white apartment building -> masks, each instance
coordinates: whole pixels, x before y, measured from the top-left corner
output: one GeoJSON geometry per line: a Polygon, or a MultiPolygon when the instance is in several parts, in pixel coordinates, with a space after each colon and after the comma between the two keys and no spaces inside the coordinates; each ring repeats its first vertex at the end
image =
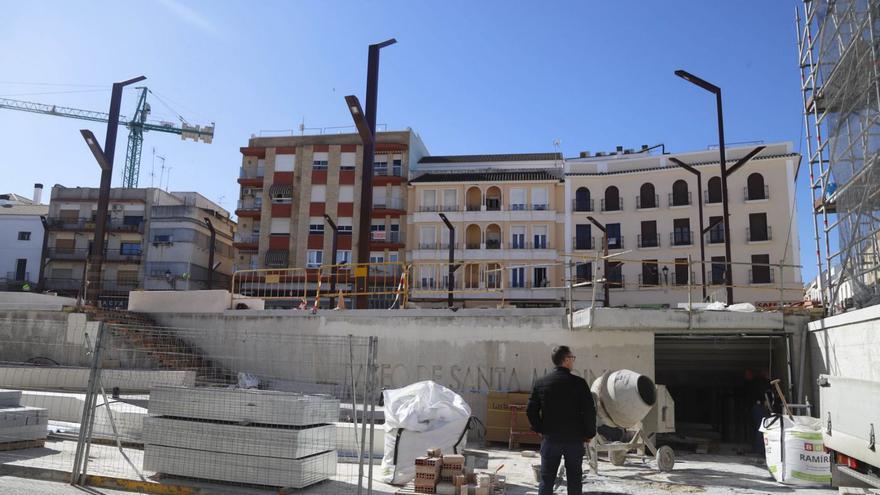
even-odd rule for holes
{"type": "Polygon", "coordinates": [[[44,232],[41,217],[47,215],[49,206],[41,204],[42,184],[35,184],[34,194],[31,199],[12,193],[0,194],[0,289],[19,290],[26,283],[35,289],[39,278],[44,232]]]}
{"type": "MultiPolygon", "coordinates": [[[[619,152],[567,159],[565,167],[564,198],[568,209],[565,221],[565,257],[577,263],[575,283],[606,278],[611,288],[609,297],[611,306],[672,305],[688,300],[688,286],[694,302],[702,300],[702,276],[706,277],[707,299],[725,301],[725,249],[723,223],[718,223],[704,235],[706,264],[701,268],[699,211],[701,198],[705,228],[722,219],[722,200],[718,149],[694,152],[656,155],[617,148],[619,152]],[[610,256],[607,273],[601,274],[605,262],[594,263],[596,252],[602,250],[602,233],[587,217],[592,216],[607,232],[610,256]],[[702,191],[697,188],[697,176],[673,163],[673,157],[697,169],[702,176],[702,191]],[[694,263],[688,269],[688,258],[694,263]]],[[[790,143],[773,143],[728,177],[728,188],[734,301],[771,305],[781,301],[800,301],[803,297],[801,270],[792,266],[782,267],[767,265],[798,265],[800,261],[795,199],[795,176],[800,159],[790,143]]],[[[733,165],[756,146],[727,147],[728,166],[733,165]]],[[[585,284],[576,290],[576,300],[592,299],[592,286],[585,284]]]]}

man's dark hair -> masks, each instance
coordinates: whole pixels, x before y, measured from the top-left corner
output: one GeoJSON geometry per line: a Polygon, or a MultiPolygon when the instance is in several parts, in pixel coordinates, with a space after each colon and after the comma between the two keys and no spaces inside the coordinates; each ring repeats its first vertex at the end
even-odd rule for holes
{"type": "Polygon", "coordinates": [[[562,365],[563,361],[567,356],[571,355],[571,351],[569,347],[563,345],[554,347],[551,353],[551,358],[554,365],[558,366],[562,365]]]}

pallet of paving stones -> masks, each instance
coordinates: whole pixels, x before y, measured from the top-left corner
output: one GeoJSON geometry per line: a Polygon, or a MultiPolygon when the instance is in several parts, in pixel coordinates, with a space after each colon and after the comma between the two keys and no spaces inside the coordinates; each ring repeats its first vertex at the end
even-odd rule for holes
{"type": "Polygon", "coordinates": [[[337,461],[335,427],[332,423],[338,420],[340,401],[324,396],[313,396],[285,392],[237,389],[160,387],[151,392],[148,417],[144,419],[144,469],[164,474],[227,482],[280,487],[303,488],[336,475],[337,461]]]}
{"type": "Polygon", "coordinates": [[[21,392],[17,390],[0,390],[0,450],[4,451],[43,447],[48,431],[48,409],[26,406],[20,406],[21,392]]]}

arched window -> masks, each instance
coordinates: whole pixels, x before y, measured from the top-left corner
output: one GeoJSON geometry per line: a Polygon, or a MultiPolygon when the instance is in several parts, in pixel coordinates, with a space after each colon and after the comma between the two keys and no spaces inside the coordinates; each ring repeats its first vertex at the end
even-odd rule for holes
{"type": "Polygon", "coordinates": [[[470,224],[466,229],[465,235],[466,239],[466,249],[481,249],[481,240],[482,234],[481,230],[479,226],[475,224],[470,224]]]}
{"type": "Polygon", "coordinates": [[[671,206],[678,206],[690,204],[690,194],[689,194],[687,182],[683,180],[678,180],[673,183],[671,197],[671,206]]]}
{"type": "Polygon", "coordinates": [[[500,188],[492,186],[487,189],[486,196],[486,211],[500,211],[502,202],[502,196],[500,188]]]}
{"type": "Polygon", "coordinates": [[[476,187],[472,187],[467,190],[466,195],[466,205],[467,211],[480,211],[482,206],[482,194],[480,188],[476,187]]]}
{"type": "Polygon", "coordinates": [[[640,191],[639,197],[637,202],[640,208],[657,208],[657,201],[654,185],[650,183],[646,183],[641,186],[640,191]]]}
{"type": "Polygon", "coordinates": [[[581,212],[588,212],[593,210],[592,205],[592,201],[590,197],[590,192],[588,188],[584,187],[581,187],[576,190],[575,195],[575,206],[574,211],[581,212]]]}
{"type": "Polygon", "coordinates": [[[767,194],[765,183],[762,174],[756,172],[749,175],[747,179],[747,200],[758,200],[767,198],[767,194]]]}
{"type": "Polygon", "coordinates": [[[709,179],[707,187],[707,194],[706,203],[718,203],[722,202],[722,188],[721,181],[720,177],[713,177],[709,179]]]}
{"type": "Polygon", "coordinates": [[[615,186],[609,186],[605,191],[605,196],[603,200],[603,205],[602,211],[617,211],[622,209],[620,202],[619,189],[615,186]]]}
{"type": "Polygon", "coordinates": [[[489,224],[486,229],[485,239],[486,249],[500,249],[502,241],[502,234],[500,226],[496,224],[489,224]]]}

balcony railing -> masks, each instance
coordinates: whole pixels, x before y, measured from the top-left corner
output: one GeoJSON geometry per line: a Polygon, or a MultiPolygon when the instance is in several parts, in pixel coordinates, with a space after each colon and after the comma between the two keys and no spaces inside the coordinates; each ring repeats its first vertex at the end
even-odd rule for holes
{"type": "MultiPolygon", "coordinates": [[[[401,198],[378,198],[374,197],[373,206],[374,209],[406,210],[405,209],[405,201],[401,198]]],[[[452,211],[450,210],[438,210],[441,211],[452,211]]]]}
{"type": "Polygon", "coordinates": [[[688,246],[693,244],[693,231],[686,231],[681,230],[670,233],[670,244],[674,246],[688,246]]]}
{"type": "Polygon", "coordinates": [[[774,283],[774,271],[769,267],[757,267],[748,270],[749,283],[754,284],[767,284],[774,283]]]}
{"type": "Polygon", "coordinates": [[[636,195],[636,209],[644,209],[659,208],[659,195],[656,194],[652,196],[646,196],[636,195]]]}
{"type": "Polygon", "coordinates": [[[708,190],[704,190],[703,193],[704,203],[707,204],[715,204],[722,203],[722,197],[720,193],[718,198],[713,200],[711,199],[710,198],[708,190]]]}
{"type": "Polygon", "coordinates": [[[688,191],[686,195],[677,194],[673,193],[668,193],[668,207],[683,206],[687,206],[692,204],[692,192],[688,191]]]}
{"type": "MultiPolygon", "coordinates": [[[[60,218],[49,218],[48,223],[50,228],[62,230],[93,230],[96,225],[96,220],[89,218],[66,219],[60,218]]],[[[109,231],[132,232],[143,232],[143,220],[136,223],[127,223],[123,220],[117,220],[107,219],[106,229],[109,231]]]]}
{"type": "Polygon", "coordinates": [[[481,249],[483,245],[479,242],[466,242],[465,244],[465,248],[468,249],[481,249]]]}
{"type": "Polygon", "coordinates": [[[237,204],[237,210],[248,211],[260,211],[262,208],[262,201],[244,200],[239,200],[237,204]]]}
{"type": "MultiPolygon", "coordinates": [[[[47,248],[47,258],[57,260],[84,260],[88,258],[91,250],[87,248],[47,248]]],[[[105,250],[105,260],[109,261],[140,262],[142,258],[142,251],[128,251],[124,252],[117,248],[114,249],[110,248],[105,250]]]]}
{"type": "Polygon", "coordinates": [[[501,249],[503,245],[502,241],[498,239],[487,239],[485,245],[486,245],[486,249],[501,249]]]}
{"type": "Polygon", "coordinates": [[[389,167],[386,163],[384,167],[382,166],[374,166],[383,162],[378,162],[374,164],[373,176],[383,176],[402,177],[402,167],[400,166],[389,167]]]}
{"type": "Polygon", "coordinates": [[[748,242],[753,242],[768,241],[772,240],[772,227],[768,226],[767,225],[766,229],[757,229],[753,230],[750,228],[746,228],[746,237],[748,242]]]}
{"type": "Polygon", "coordinates": [[[660,286],[660,278],[659,274],[650,275],[645,277],[645,274],[638,274],[638,282],[639,286],[645,286],[649,287],[656,286],[660,286]]]}
{"type": "Polygon", "coordinates": [[[482,209],[482,205],[478,203],[476,204],[468,203],[466,206],[466,211],[471,212],[477,211],[481,211],[482,209]]]}
{"type": "Polygon", "coordinates": [[[487,198],[485,202],[487,212],[488,211],[501,211],[501,198],[487,198]]]}
{"type": "Polygon", "coordinates": [[[105,259],[109,261],[115,261],[135,263],[139,263],[142,258],[142,252],[125,252],[125,253],[118,249],[110,250],[105,254],[105,259]]]}
{"type": "Polygon", "coordinates": [[[594,211],[594,199],[584,200],[578,200],[576,199],[572,201],[572,210],[575,212],[590,212],[594,211]]]}
{"type": "Polygon", "coordinates": [[[749,201],[764,200],[769,199],[769,186],[764,184],[763,190],[753,191],[746,187],[743,188],[743,196],[745,201],[749,201]]]}
{"type": "Polygon", "coordinates": [[[637,237],[637,246],[640,248],[652,248],[659,247],[660,245],[659,235],[655,233],[651,235],[645,235],[639,234],[637,237]]]}
{"type": "Polygon", "coordinates": [[[711,244],[725,243],[724,231],[723,227],[718,229],[717,227],[710,230],[706,233],[707,239],[707,243],[711,244]]]}
{"type": "Polygon", "coordinates": [[[250,169],[244,167],[240,167],[240,171],[239,178],[243,178],[247,179],[254,178],[260,178],[264,177],[264,167],[258,167],[250,169]]]}
{"type": "Polygon", "coordinates": [[[509,245],[510,249],[522,250],[535,249],[548,249],[548,244],[546,240],[538,243],[525,241],[520,242],[516,240],[512,240],[509,245]]]}
{"type": "MultiPolygon", "coordinates": [[[[462,210],[462,205],[421,205],[417,208],[419,212],[458,212],[462,210]]],[[[400,198],[401,206],[397,208],[391,208],[394,209],[400,209],[402,210],[406,208],[402,204],[403,200],[400,198]]]]}
{"type": "Polygon", "coordinates": [[[404,236],[402,232],[398,231],[371,231],[371,243],[392,244],[396,244],[403,243],[404,236]]]}
{"type": "Polygon", "coordinates": [[[595,237],[580,237],[576,236],[572,238],[575,251],[576,250],[590,250],[594,249],[595,243],[595,237]]]}
{"type": "Polygon", "coordinates": [[[248,244],[258,244],[260,235],[259,233],[236,233],[233,240],[235,243],[248,244]]]}
{"type": "Polygon", "coordinates": [[[545,211],[550,209],[549,205],[545,203],[539,204],[515,203],[510,203],[510,211],[545,211]]]}
{"type": "Polygon", "coordinates": [[[623,211],[622,205],[622,201],[618,198],[612,201],[607,201],[603,198],[600,203],[602,212],[613,211],[623,211]]]}
{"type": "MultiPolygon", "coordinates": [[[[428,250],[448,250],[450,246],[448,242],[420,242],[417,249],[428,250]]],[[[455,249],[460,249],[461,245],[456,243],[455,249]]],[[[479,249],[479,245],[478,247],[475,249],[479,249]]]]}

